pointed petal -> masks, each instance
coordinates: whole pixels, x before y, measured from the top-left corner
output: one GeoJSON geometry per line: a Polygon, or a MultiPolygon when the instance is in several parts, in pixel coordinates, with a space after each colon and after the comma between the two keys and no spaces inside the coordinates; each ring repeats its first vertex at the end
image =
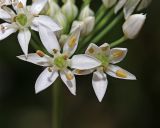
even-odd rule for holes
{"type": "Polygon", "coordinates": [[[92,83],[93,87],[94,90],[97,97],[99,101],[100,102],[101,102],[106,92],[107,88],[108,82],[106,74],[102,72],[97,71],[93,73],[92,83]]]}
{"type": "Polygon", "coordinates": [[[47,50],[49,53],[53,53],[53,49],[55,49],[59,51],[60,51],[60,47],[55,34],[53,34],[55,33],[49,30],[49,29],[42,25],[40,25],[39,28],[39,32],[40,38],[44,46],[47,50]]]}
{"type": "Polygon", "coordinates": [[[95,44],[94,43],[90,43],[88,47],[85,52],[85,54],[89,55],[94,57],[99,51],[100,53],[100,51],[99,47],[95,44]]]}
{"type": "Polygon", "coordinates": [[[5,19],[10,19],[11,17],[11,15],[7,12],[4,10],[0,8],[0,19],[7,20],[5,19]]]}
{"type": "Polygon", "coordinates": [[[107,69],[106,73],[111,76],[116,78],[130,80],[136,80],[136,77],[134,75],[123,69],[118,66],[113,65],[109,65],[108,69],[107,69]]]}
{"type": "Polygon", "coordinates": [[[76,50],[77,48],[80,35],[80,28],[77,28],[71,35],[68,39],[64,45],[63,49],[63,53],[66,53],[70,56],[72,56],[76,50]]]}
{"type": "Polygon", "coordinates": [[[76,75],[88,75],[92,73],[95,69],[82,70],[76,69],[72,71],[74,72],[73,73],[76,75]]]}
{"type": "Polygon", "coordinates": [[[51,58],[50,57],[46,55],[42,57],[41,57],[35,53],[31,53],[30,55],[29,53],[27,57],[24,55],[17,56],[18,58],[24,61],[25,61],[41,66],[51,66],[50,62],[49,64],[51,58]]]}
{"type": "Polygon", "coordinates": [[[37,80],[35,84],[35,92],[38,93],[49,87],[57,78],[59,76],[57,71],[49,72],[47,67],[40,75],[37,80]]]}
{"type": "Polygon", "coordinates": [[[110,47],[108,43],[105,43],[103,44],[99,47],[101,51],[101,53],[105,54],[107,56],[111,55],[110,54],[110,47]]]}
{"type": "Polygon", "coordinates": [[[70,67],[75,69],[84,70],[95,68],[101,65],[101,62],[96,59],[92,57],[87,55],[82,54],[80,55],[74,55],[71,60],[71,66],[70,67]]]}
{"type": "Polygon", "coordinates": [[[124,59],[126,55],[128,50],[126,49],[128,48],[114,48],[112,49],[111,50],[111,58],[110,63],[115,64],[120,62],[124,59]]]}
{"type": "Polygon", "coordinates": [[[58,31],[62,29],[57,23],[56,25],[56,23],[51,17],[42,15],[38,15],[40,16],[34,18],[32,22],[32,26],[36,27],[40,26],[38,25],[40,24],[44,26],[54,32],[54,31],[58,31]]]}
{"type": "Polygon", "coordinates": [[[3,24],[0,24],[0,40],[3,40],[4,39],[13,33],[17,31],[17,29],[8,27],[12,24],[5,23],[1,23],[3,24]]]}
{"type": "Polygon", "coordinates": [[[128,0],[119,0],[115,7],[114,13],[115,12],[116,13],[120,10],[121,10],[123,6],[124,6],[127,1],[128,0]]]}
{"type": "Polygon", "coordinates": [[[124,10],[125,19],[127,19],[135,10],[137,6],[141,0],[129,0],[126,2],[123,12],[124,10]]]}
{"type": "Polygon", "coordinates": [[[20,30],[18,34],[18,40],[23,52],[24,52],[24,53],[27,57],[28,51],[28,47],[31,36],[31,32],[27,29],[22,29],[24,30],[20,30]]]}
{"type": "Polygon", "coordinates": [[[47,2],[47,0],[37,0],[34,2],[33,3],[30,9],[30,12],[35,15],[40,13],[46,4],[47,2]]]}
{"type": "Polygon", "coordinates": [[[66,69],[65,70],[60,72],[60,74],[61,78],[67,87],[73,95],[76,95],[76,82],[74,74],[70,71],[71,70],[66,69]]]}

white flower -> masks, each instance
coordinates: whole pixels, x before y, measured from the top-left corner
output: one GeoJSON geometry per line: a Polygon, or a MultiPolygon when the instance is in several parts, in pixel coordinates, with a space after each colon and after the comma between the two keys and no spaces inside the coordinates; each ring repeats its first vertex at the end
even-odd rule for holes
{"type": "Polygon", "coordinates": [[[19,31],[18,36],[18,40],[21,47],[25,55],[27,56],[28,52],[28,46],[31,36],[31,31],[30,33],[29,28],[30,26],[32,30],[39,31],[40,37],[43,41],[43,45],[46,47],[47,43],[43,38],[50,37],[46,34],[49,33],[51,31],[53,32],[61,29],[50,17],[42,15],[39,15],[39,14],[45,5],[47,1],[48,0],[37,0],[37,1],[33,3],[31,7],[27,7],[26,4],[26,0],[19,0],[17,3],[17,1],[13,3],[12,4],[16,12],[16,13],[9,8],[7,7],[3,7],[3,8],[5,12],[0,18],[8,22],[0,24],[0,40],[2,40],[9,36],[11,34],[17,31],[17,30],[19,31]]]}
{"type": "Polygon", "coordinates": [[[119,0],[115,8],[115,13],[116,13],[123,7],[124,7],[123,10],[125,17],[126,20],[135,10],[137,7],[138,12],[139,11],[147,7],[148,7],[148,6],[151,2],[153,0],[119,0]]]}
{"type": "Polygon", "coordinates": [[[88,70],[84,70],[76,69],[74,72],[74,74],[79,75],[86,75],[91,73],[94,72],[93,75],[92,82],[93,88],[98,99],[101,102],[105,94],[107,88],[108,82],[106,74],[107,74],[113,77],[123,79],[131,80],[135,80],[136,78],[136,77],[127,71],[115,65],[113,64],[115,64],[122,61],[125,57],[127,52],[127,49],[125,48],[114,48],[110,50],[109,44],[105,43],[99,47],[96,45],[91,43],[87,49],[85,53],[97,59],[101,62],[101,66],[97,67],[99,68],[95,68],[88,70]]]}
{"type": "Polygon", "coordinates": [[[43,52],[39,51],[38,50],[37,54],[33,53],[32,54],[28,54],[28,58],[27,58],[23,55],[17,57],[20,59],[26,61],[42,66],[46,67],[45,69],[38,78],[35,85],[35,89],[36,93],[37,93],[45,89],[51,85],[57,78],[60,74],[60,76],[62,80],[68,88],[73,95],[76,95],[76,82],[75,77],[73,73],[70,69],[71,68],[75,68],[83,70],[94,68],[100,65],[101,64],[98,60],[91,57],[90,56],[81,54],[82,55],[74,55],[71,59],[71,57],[74,53],[77,47],[80,34],[80,30],[78,29],[73,33],[71,35],[66,42],[63,48],[63,52],[61,54],[60,51],[60,47],[58,42],[57,41],[56,37],[51,37],[53,38],[48,40],[50,45],[48,45],[48,47],[49,53],[53,55],[53,57],[46,55],[43,52]],[[49,49],[50,47],[50,51],[49,49]]]}
{"type": "Polygon", "coordinates": [[[127,20],[125,22],[122,27],[123,29],[124,35],[129,39],[133,39],[137,36],[144,24],[146,19],[146,15],[140,14],[136,14],[129,16],[127,20]]]}

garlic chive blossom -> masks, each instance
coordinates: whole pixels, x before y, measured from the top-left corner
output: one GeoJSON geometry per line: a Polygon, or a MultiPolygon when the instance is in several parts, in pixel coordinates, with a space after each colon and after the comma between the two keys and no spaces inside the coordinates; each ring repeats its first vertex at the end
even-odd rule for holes
{"type": "Polygon", "coordinates": [[[33,63],[37,65],[43,66],[46,67],[45,69],[40,75],[37,80],[35,85],[35,89],[36,93],[38,93],[43,90],[50,86],[57,78],[60,74],[60,76],[62,80],[68,88],[73,95],[76,95],[76,82],[75,77],[72,71],[71,70],[72,68],[76,69],[86,70],[94,68],[98,66],[100,66],[101,63],[98,60],[91,57],[90,56],[81,54],[82,55],[74,55],[71,59],[71,57],[74,53],[76,51],[80,34],[80,29],[77,29],[76,31],[72,33],[70,37],[69,37],[64,45],[62,54],[61,52],[59,44],[56,38],[53,39],[52,42],[54,45],[54,47],[52,47],[52,51],[48,51],[53,55],[52,57],[45,54],[41,51],[37,51],[37,53],[28,54],[28,58],[27,59],[24,55],[18,56],[19,59],[33,63]]]}
{"type": "Polygon", "coordinates": [[[91,56],[97,59],[101,62],[101,65],[99,67],[88,70],[84,70],[76,69],[74,72],[74,74],[79,75],[84,75],[89,74],[93,72],[94,72],[93,75],[92,82],[93,88],[98,99],[101,102],[105,94],[107,88],[108,82],[106,74],[107,74],[113,77],[123,79],[132,80],[136,80],[136,77],[130,73],[123,69],[115,65],[113,64],[115,64],[122,61],[125,57],[127,52],[127,49],[125,48],[114,48],[110,50],[110,48],[109,44],[105,43],[99,47],[98,46],[94,44],[90,44],[86,51],[86,54],[91,56]]]}
{"type": "MultiPolygon", "coordinates": [[[[42,31],[48,32],[52,32],[57,31],[61,29],[50,17],[42,15],[39,15],[39,14],[45,5],[47,1],[48,0],[38,0],[31,5],[31,7],[27,7],[26,4],[26,0],[20,0],[12,3],[13,7],[15,10],[15,12],[11,10],[11,9],[7,7],[3,7],[4,12],[5,12],[3,17],[0,17],[2,19],[8,22],[0,24],[0,40],[2,40],[4,39],[13,33],[17,31],[19,31],[18,36],[18,40],[21,47],[25,55],[27,56],[28,52],[28,46],[31,36],[31,32],[29,31],[29,27],[34,30],[37,31],[39,31],[40,37],[41,38],[45,38],[46,34],[41,34],[43,33],[42,31]]],[[[48,46],[48,41],[47,43],[44,39],[43,42],[42,42],[45,47],[48,46]]]]}

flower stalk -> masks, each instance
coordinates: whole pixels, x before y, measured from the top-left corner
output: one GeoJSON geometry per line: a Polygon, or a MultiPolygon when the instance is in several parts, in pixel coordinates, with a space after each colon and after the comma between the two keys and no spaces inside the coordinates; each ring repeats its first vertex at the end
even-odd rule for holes
{"type": "Polygon", "coordinates": [[[127,39],[125,36],[122,36],[122,37],[115,41],[110,44],[110,46],[111,48],[121,44],[125,42],[127,39]]]}

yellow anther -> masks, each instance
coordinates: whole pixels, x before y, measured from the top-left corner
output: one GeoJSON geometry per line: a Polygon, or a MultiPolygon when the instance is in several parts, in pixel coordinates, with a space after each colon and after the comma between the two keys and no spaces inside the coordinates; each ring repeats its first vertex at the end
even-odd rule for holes
{"type": "Polygon", "coordinates": [[[101,47],[102,52],[103,51],[107,51],[109,47],[110,46],[105,46],[107,47],[101,47]]]}
{"type": "Polygon", "coordinates": [[[66,74],[66,78],[69,80],[72,80],[73,78],[73,76],[70,72],[66,74]]]}
{"type": "Polygon", "coordinates": [[[123,56],[124,52],[122,51],[117,51],[113,53],[113,57],[115,57],[115,58],[123,56]]]}
{"type": "Polygon", "coordinates": [[[78,74],[82,74],[83,70],[80,70],[78,69],[74,71],[78,74]]]}
{"type": "Polygon", "coordinates": [[[125,78],[127,77],[127,73],[124,71],[120,69],[116,71],[116,74],[118,77],[125,78]]]}
{"type": "Polygon", "coordinates": [[[66,60],[68,59],[68,55],[66,54],[63,55],[65,61],[66,60]]]}
{"type": "Polygon", "coordinates": [[[22,2],[20,2],[17,4],[17,8],[23,8],[24,7],[22,2]]]}
{"type": "Polygon", "coordinates": [[[95,53],[94,52],[94,49],[93,48],[89,48],[88,52],[91,54],[95,53]]]}
{"type": "Polygon", "coordinates": [[[70,39],[69,43],[69,47],[72,48],[75,46],[76,42],[76,37],[74,36],[70,39]]]}
{"type": "Polygon", "coordinates": [[[45,55],[46,54],[42,51],[41,50],[37,50],[36,53],[38,55],[41,57],[44,57],[45,55]]]}

